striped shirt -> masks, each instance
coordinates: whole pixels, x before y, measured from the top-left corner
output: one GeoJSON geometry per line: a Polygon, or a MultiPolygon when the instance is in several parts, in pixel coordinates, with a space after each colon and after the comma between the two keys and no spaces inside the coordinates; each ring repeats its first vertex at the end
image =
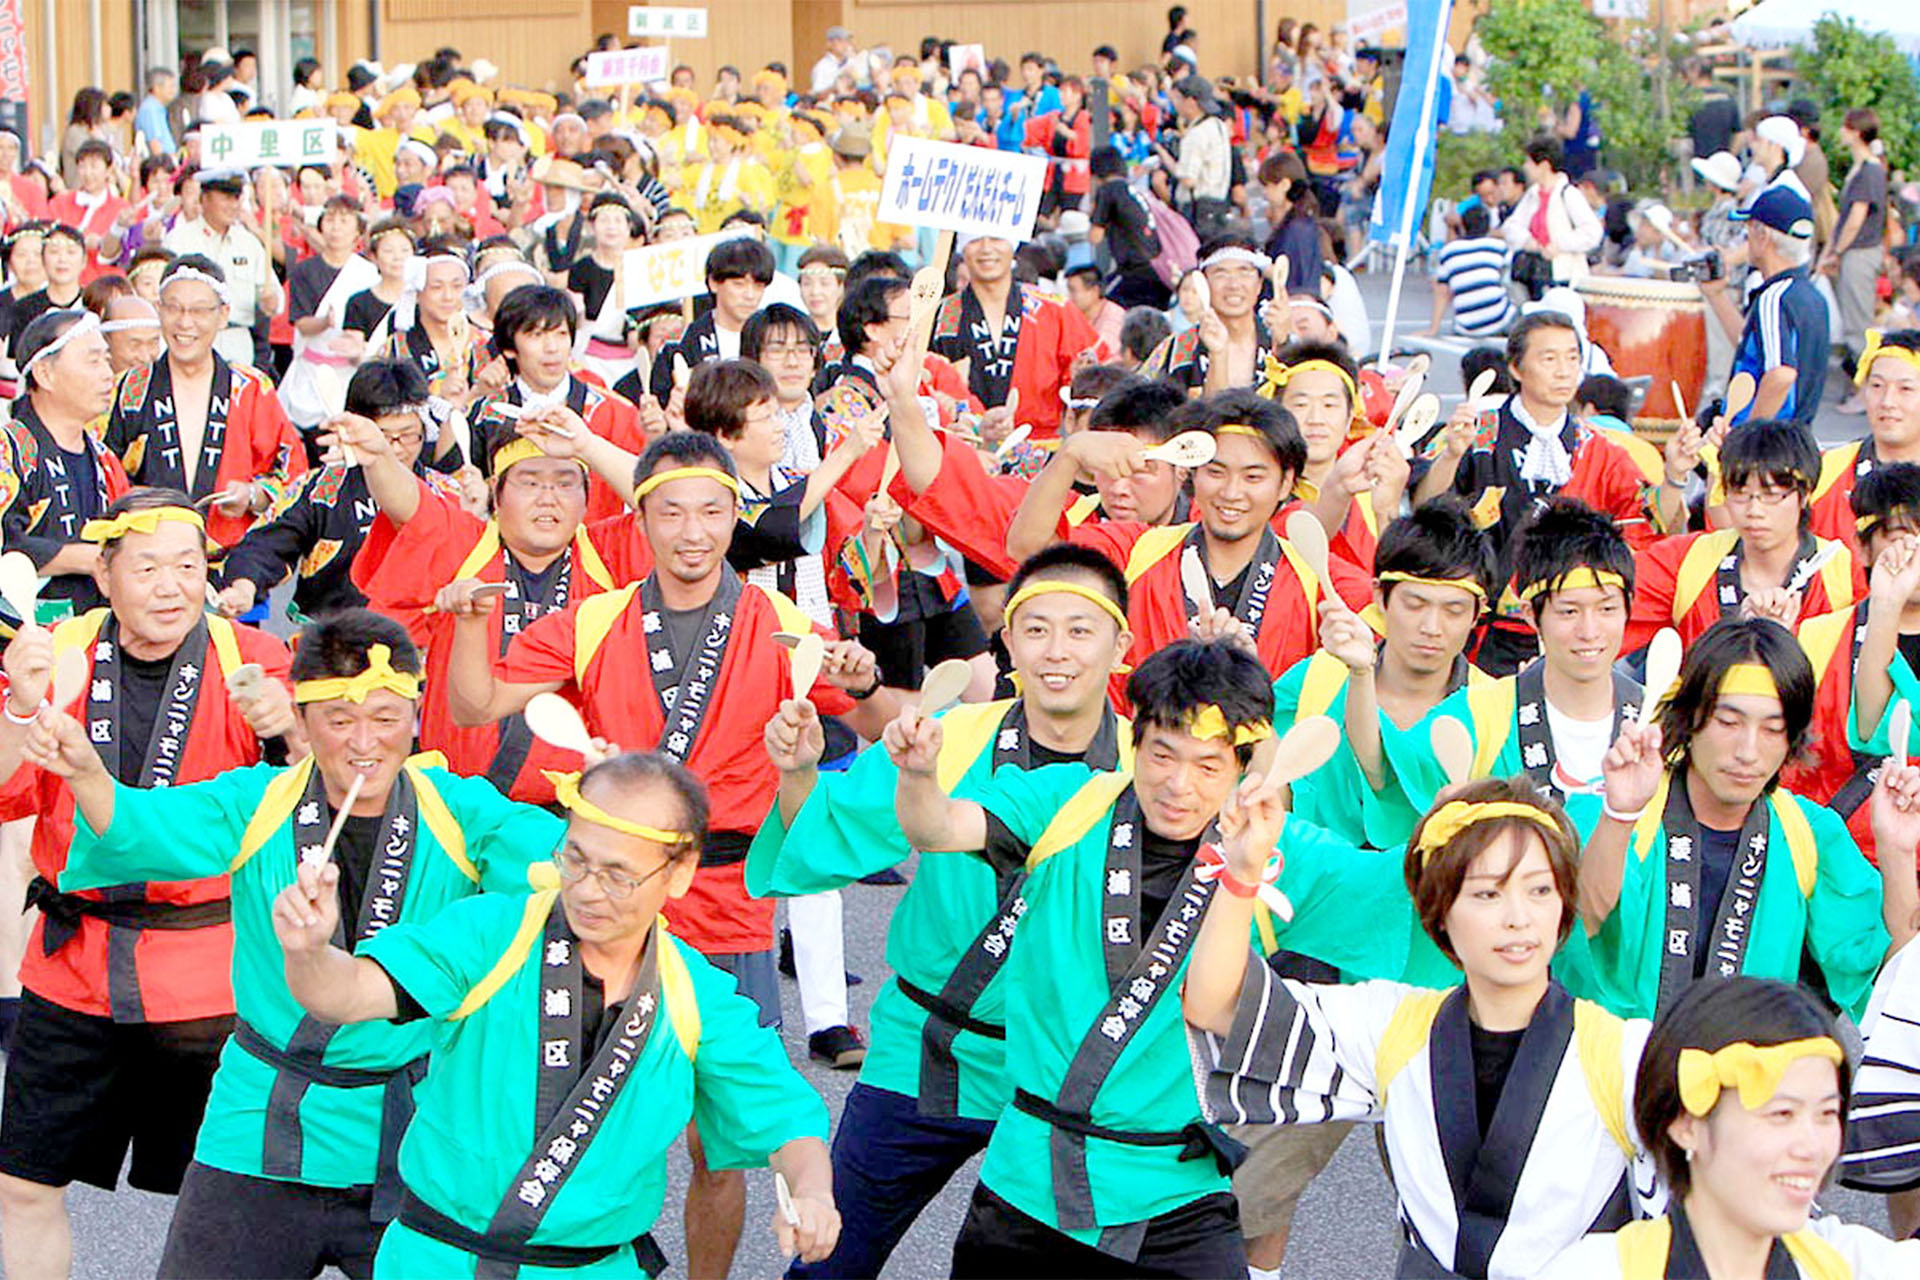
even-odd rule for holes
{"type": "Polygon", "coordinates": [[[1514,318],[1514,309],[1506,289],[1508,246],[1499,237],[1459,238],[1441,245],[1435,253],[1435,280],[1447,286],[1452,294],[1455,329],[1462,334],[1479,336],[1504,332],[1514,318]]]}

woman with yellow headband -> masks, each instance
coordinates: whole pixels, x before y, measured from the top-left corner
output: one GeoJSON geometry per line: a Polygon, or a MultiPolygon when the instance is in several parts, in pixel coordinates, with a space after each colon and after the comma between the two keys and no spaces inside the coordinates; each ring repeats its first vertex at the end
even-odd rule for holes
{"type": "Polygon", "coordinates": [[[332,941],[339,922],[336,867],[304,867],[273,904],[288,989],[310,1015],[330,1025],[431,1027],[433,1080],[404,1139],[407,1197],[380,1242],[375,1278],[470,1274],[481,1258],[517,1264],[536,1274],[657,1275],[664,1261],[649,1235],[667,1186],[667,1151],[697,1117],[716,1157],[738,1166],[770,1164],[792,1185],[793,1223],[776,1214],[773,1225],[783,1251],[815,1259],[831,1249],[839,1227],[824,1141],[825,1109],[731,979],[668,931],[660,912],[694,882],[707,820],[706,792],[687,770],[656,755],[626,753],[552,780],[569,823],[551,839],[540,892],[480,895],[425,922],[395,924],[351,954],[332,941]]]}
{"type": "Polygon", "coordinates": [[[718,231],[729,216],[744,208],[765,214],[773,210],[777,197],[776,181],[751,145],[749,137],[750,123],[737,117],[717,113],[709,117],[705,131],[708,160],[683,175],[684,205],[695,215],[701,235],[718,231]]]}
{"type": "Polygon", "coordinates": [[[525,891],[530,866],[558,843],[560,823],[545,811],[508,802],[486,779],[459,777],[412,751],[422,663],[401,625],[367,610],[347,609],[305,628],[293,658],[294,699],[312,754],[295,766],[239,769],[187,785],[143,790],[122,785],[104,768],[87,727],[63,713],[45,712],[29,750],[41,767],[67,778],[79,815],[61,884],[63,890],[227,875],[235,924],[231,977],[237,1024],[217,1071],[193,1162],[185,1176],[160,1271],[169,1275],[307,1275],[326,1256],[351,1275],[366,1276],[384,1224],[400,1205],[397,1150],[431,1041],[427,1027],[378,1021],[342,1028],[313,1020],[289,990],[282,951],[269,922],[275,901],[305,863],[338,864],[334,893],[353,949],[390,924],[429,920],[451,903],[482,891],[525,891]]]}
{"type": "MultiPolygon", "coordinates": [[[[1396,1274],[1530,1280],[1546,1262],[1598,1223],[1624,1226],[1636,1192],[1630,1173],[1641,1146],[1627,1116],[1629,1082],[1648,1024],[1624,1022],[1556,983],[1549,965],[1575,924],[1577,836],[1562,810],[1524,778],[1480,780],[1451,791],[1423,818],[1399,866],[1419,927],[1454,967],[1448,990],[1384,980],[1332,986],[1280,978],[1247,947],[1256,904],[1242,887],[1256,882],[1289,817],[1277,800],[1243,789],[1222,816],[1225,889],[1210,904],[1187,977],[1183,1001],[1203,1107],[1210,1120],[1256,1126],[1378,1119],[1406,1235],[1396,1274]]],[[[1345,887],[1312,899],[1291,891],[1296,927],[1322,913],[1345,916],[1358,897],[1345,887]]]]}
{"type": "Polygon", "coordinates": [[[1833,1019],[1808,992],[1787,982],[1738,978],[1700,983],[1661,1016],[1648,1035],[1633,1088],[1633,1120],[1675,1202],[1666,1215],[1582,1240],[1540,1273],[1540,1280],[1758,1280],[1791,1276],[1806,1280],[1863,1280],[1920,1275],[1920,1240],[1895,1243],[1869,1228],[1811,1214],[1817,1197],[1826,1189],[1843,1147],[1852,1072],[1833,1019]]]}
{"type": "Polygon", "coordinates": [[[1581,912],[1608,1007],[1630,1016],[1654,1016],[1701,977],[1745,975],[1793,980],[1810,956],[1833,1003],[1858,1017],[1882,961],[1913,933],[1920,906],[1915,850],[1920,841],[1920,769],[1889,761],[1875,786],[1870,812],[1880,864],[1878,872],[1864,859],[1838,815],[1779,787],[1781,770],[1807,743],[1815,690],[1806,652],[1784,628],[1765,620],[1716,623],[1686,654],[1675,686],[1658,705],[1657,723],[1624,725],[1603,764],[1605,798],[1601,820],[1587,841],[1581,867],[1581,912]]]}

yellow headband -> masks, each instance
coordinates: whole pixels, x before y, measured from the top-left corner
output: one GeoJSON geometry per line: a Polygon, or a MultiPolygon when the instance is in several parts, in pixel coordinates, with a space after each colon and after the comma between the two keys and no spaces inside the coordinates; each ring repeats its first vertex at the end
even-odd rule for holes
{"type": "MultiPolygon", "coordinates": [[[[494,476],[501,476],[513,465],[521,461],[550,458],[534,441],[525,437],[517,437],[511,439],[492,454],[492,468],[494,476]]],[[[572,459],[583,471],[587,470],[586,464],[578,458],[572,459]]]]}
{"type": "Polygon", "coordinates": [[[1224,424],[1215,428],[1215,434],[1229,434],[1249,436],[1263,441],[1267,440],[1265,433],[1257,428],[1243,424],[1224,424]]]}
{"type": "Polygon", "coordinates": [[[1686,1112],[1701,1118],[1711,1112],[1726,1087],[1736,1088],[1741,1106],[1750,1111],[1764,1105],[1778,1090],[1783,1075],[1794,1062],[1807,1057],[1821,1057],[1838,1066],[1846,1059],[1841,1047],[1832,1038],[1820,1036],[1760,1047],[1747,1042],[1735,1042],[1711,1053],[1697,1048],[1682,1049],[1677,1062],[1677,1080],[1680,1099],[1686,1112]]]}
{"type": "Polygon", "coordinates": [[[1911,522],[1915,520],[1917,513],[1912,506],[1901,504],[1894,507],[1883,516],[1870,514],[1858,517],[1856,521],[1856,533],[1864,535],[1881,525],[1884,521],[1903,518],[1911,522]]]}
{"type": "Polygon", "coordinates": [[[1757,663],[1746,662],[1730,665],[1719,685],[1716,696],[1739,695],[1751,695],[1778,699],[1780,695],[1772,672],[1767,666],[1757,663]]]}
{"type": "Polygon", "coordinates": [[[1556,579],[1542,579],[1528,585],[1520,593],[1521,600],[1529,603],[1542,594],[1588,588],[1616,587],[1625,592],[1625,580],[1621,574],[1606,570],[1596,570],[1588,566],[1580,566],[1569,571],[1556,579]]]}
{"type": "Polygon", "coordinates": [[[1123,633],[1128,629],[1128,620],[1116,603],[1097,590],[1075,583],[1056,580],[1029,581],[1007,601],[1003,609],[1003,618],[1010,621],[1018,607],[1037,596],[1062,593],[1076,596],[1091,602],[1108,614],[1123,633]]]}
{"type": "Polygon", "coordinates": [[[739,483],[734,477],[717,468],[700,466],[674,467],[652,474],[638,485],[633,493],[636,506],[646,496],[663,485],[674,480],[686,478],[705,478],[715,480],[730,490],[737,499],[740,493],[739,483]]]}
{"type": "Polygon", "coordinates": [[[1487,593],[1477,580],[1466,577],[1440,578],[1429,577],[1398,571],[1388,571],[1378,575],[1377,581],[1382,583],[1397,582],[1434,587],[1454,588],[1466,591],[1485,602],[1487,593]]]}
{"type": "Polygon", "coordinates": [[[1864,385],[1870,374],[1871,367],[1875,360],[1881,357],[1895,358],[1920,371],[1920,353],[1908,347],[1896,345],[1883,345],[1881,330],[1867,330],[1865,348],[1857,363],[1854,381],[1856,385],[1864,385]]]}
{"type": "Polygon", "coordinates": [[[202,515],[191,508],[176,506],[163,506],[135,511],[126,511],[109,519],[98,518],[87,521],[82,527],[80,536],[83,541],[103,544],[114,541],[133,531],[152,535],[162,521],[186,523],[203,530],[205,525],[202,515]]]}
{"type": "Polygon", "coordinates": [[[542,770],[542,775],[553,784],[557,802],[571,813],[595,824],[672,847],[693,844],[696,838],[693,833],[660,829],[617,817],[606,812],[583,797],[579,788],[581,773],[542,770]]]}
{"type": "Polygon", "coordinates": [[[1422,866],[1426,866],[1433,855],[1469,828],[1480,823],[1506,818],[1522,819],[1557,835],[1562,829],[1552,813],[1536,805],[1518,801],[1492,801],[1476,802],[1453,800],[1442,805],[1427,817],[1421,827],[1416,851],[1420,854],[1422,866]]]}
{"type": "Polygon", "coordinates": [[[364,703],[369,693],[377,689],[386,689],[410,700],[418,699],[420,690],[420,677],[398,671],[390,664],[391,650],[386,644],[374,644],[368,648],[366,669],[354,676],[304,680],[294,684],[295,702],[303,704],[342,698],[357,703],[364,703]]]}
{"type": "Polygon", "coordinates": [[[1359,392],[1352,377],[1336,363],[1322,359],[1309,359],[1290,366],[1270,357],[1265,363],[1264,374],[1265,383],[1260,392],[1268,398],[1275,398],[1280,388],[1284,387],[1293,377],[1303,372],[1324,371],[1333,373],[1339,378],[1347,393],[1350,407],[1360,402],[1359,392]]]}
{"type": "Polygon", "coordinates": [[[1249,722],[1235,727],[1230,725],[1218,705],[1208,704],[1198,708],[1188,716],[1184,727],[1189,734],[1202,740],[1227,739],[1236,747],[1252,744],[1270,738],[1273,734],[1271,723],[1265,720],[1249,722]]]}

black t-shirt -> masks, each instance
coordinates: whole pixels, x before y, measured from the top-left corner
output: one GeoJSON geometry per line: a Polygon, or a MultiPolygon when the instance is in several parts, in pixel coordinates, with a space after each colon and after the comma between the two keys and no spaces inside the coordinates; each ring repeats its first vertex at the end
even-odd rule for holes
{"type": "Polygon", "coordinates": [[[370,880],[376,851],[384,824],[384,815],[360,816],[349,814],[342,828],[335,850],[340,872],[339,889],[341,918],[347,934],[351,936],[358,922],[366,890],[370,880]]]}
{"type": "Polygon", "coordinates": [[[45,287],[14,301],[10,310],[10,337],[15,339],[26,330],[33,321],[50,310],[75,308],[80,305],[78,289],[73,298],[65,302],[54,301],[45,287]]]}
{"type": "Polygon", "coordinates": [[[1091,224],[1105,229],[1105,244],[1119,273],[1151,270],[1152,260],[1159,249],[1146,204],[1124,178],[1116,177],[1105,181],[1097,190],[1090,216],[1091,224]]]}
{"type": "Polygon", "coordinates": [[[1158,923],[1186,870],[1192,863],[1200,841],[1198,836],[1183,840],[1169,840],[1147,829],[1144,835],[1142,848],[1141,903],[1141,927],[1143,934],[1149,933],[1158,923]]]}
{"type": "Polygon", "coordinates": [[[290,321],[298,321],[315,315],[320,302],[337,277],[341,268],[334,267],[317,254],[295,264],[288,276],[288,316],[290,321]]]}
{"type": "Polygon", "coordinates": [[[1908,634],[1899,635],[1898,643],[1899,651],[1912,670],[1920,673],[1920,633],[1908,634]]]}
{"type": "Polygon", "coordinates": [[[1732,139],[1740,124],[1739,109],[1731,96],[1723,92],[1712,92],[1705,96],[1690,115],[1688,129],[1695,158],[1704,159],[1718,152],[1731,150],[1732,139]]]}
{"type": "Polygon", "coordinates": [[[172,655],[154,660],[142,660],[123,651],[120,656],[120,684],[119,688],[121,743],[118,780],[126,786],[139,786],[144,770],[146,754],[165,699],[173,659],[172,655]]]}
{"type": "Polygon", "coordinates": [[[1482,1140],[1486,1138],[1495,1109],[1525,1033],[1525,1029],[1500,1032],[1489,1031],[1469,1023],[1471,1051],[1474,1071],[1478,1129],[1482,1140]]]}
{"type": "Polygon", "coordinates": [[[582,296],[586,321],[590,322],[601,313],[614,282],[614,273],[585,255],[574,261],[568,269],[568,289],[582,296]]]}
{"type": "Polygon", "coordinates": [[[1737,857],[1742,832],[1738,830],[1721,830],[1701,825],[1702,853],[1698,920],[1700,941],[1696,941],[1694,969],[1696,978],[1704,976],[1711,949],[1704,941],[1718,917],[1737,857]]]}
{"type": "Polygon", "coordinates": [[[377,296],[371,288],[355,294],[347,301],[342,328],[370,336],[392,308],[392,304],[388,303],[377,296]]]}
{"type": "Polygon", "coordinates": [[[1253,565],[1251,561],[1233,579],[1223,585],[1210,578],[1213,588],[1215,606],[1232,612],[1240,599],[1253,565]]]}
{"type": "Polygon", "coordinates": [[[1085,752],[1061,752],[1048,747],[1033,739],[1029,733],[1029,744],[1030,768],[1038,768],[1050,765],[1080,763],[1085,759],[1085,752]]]}

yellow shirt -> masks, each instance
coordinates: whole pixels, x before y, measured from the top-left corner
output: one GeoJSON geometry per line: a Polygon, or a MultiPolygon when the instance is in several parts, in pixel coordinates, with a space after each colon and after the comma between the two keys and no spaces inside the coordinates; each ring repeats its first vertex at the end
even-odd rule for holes
{"type": "Polygon", "coordinates": [[[745,154],[721,163],[708,162],[688,171],[684,183],[685,207],[694,215],[700,234],[717,232],[727,218],[744,207],[766,214],[772,210],[776,197],[774,179],[757,157],[745,154]]]}
{"type": "MultiPolygon", "coordinates": [[[[394,161],[402,136],[398,131],[385,127],[361,131],[355,147],[355,159],[373,178],[378,194],[384,198],[390,198],[397,186],[394,161]]],[[[430,126],[420,124],[414,126],[406,136],[432,145],[438,135],[430,126]]]]}
{"type": "Polygon", "coordinates": [[[783,154],[775,174],[780,205],[772,221],[772,235],[782,243],[801,244],[812,243],[809,228],[811,223],[810,206],[818,200],[832,198],[827,192],[833,177],[834,165],[831,153],[824,142],[810,142],[783,154]]]}
{"type": "Polygon", "coordinates": [[[903,241],[912,241],[911,228],[877,221],[882,180],[866,167],[839,168],[810,207],[810,220],[814,239],[836,245],[851,258],[870,248],[890,250],[903,241]]]}

